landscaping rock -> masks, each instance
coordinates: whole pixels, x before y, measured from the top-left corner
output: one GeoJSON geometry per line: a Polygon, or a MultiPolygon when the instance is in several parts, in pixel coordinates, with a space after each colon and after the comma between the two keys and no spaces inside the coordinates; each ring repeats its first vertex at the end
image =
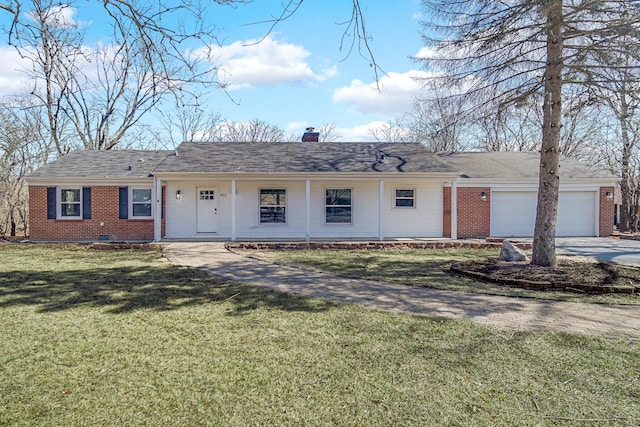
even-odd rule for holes
{"type": "Polygon", "coordinates": [[[500,260],[511,262],[530,261],[524,251],[515,246],[508,240],[504,240],[502,244],[501,251],[499,257],[500,260]]]}

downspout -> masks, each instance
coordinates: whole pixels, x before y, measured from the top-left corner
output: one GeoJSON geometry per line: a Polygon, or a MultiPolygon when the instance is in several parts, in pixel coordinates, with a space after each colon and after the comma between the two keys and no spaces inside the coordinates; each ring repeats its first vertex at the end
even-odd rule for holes
{"type": "Polygon", "coordinates": [[[153,212],[154,236],[154,242],[160,242],[162,238],[162,182],[154,174],[154,186],[155,208],[153,212]]]}
{"type": "Polygon", "coordinates": [[[235,242],[237,238],[236,233],[236,191],[237,193],[236,186],[236,180],[232,178],[231,183],[231,240],[235,242]]]}
{"type": "Polygon", "coordinates": [[[308,243],[310,240],[311,215],[311,208],[310,185],[310,181],[311,180],[307,179],[305,185],[305,195],[306,217],[306,230],[305,239],[308,243]]]}
{"type": "Polygon", "coordinates": [[[383,241],[384,239],[383,229],[384,225],[384,181],[380,179],[379,184],[379,226],[378,235],[379,241],[383,241]]]}

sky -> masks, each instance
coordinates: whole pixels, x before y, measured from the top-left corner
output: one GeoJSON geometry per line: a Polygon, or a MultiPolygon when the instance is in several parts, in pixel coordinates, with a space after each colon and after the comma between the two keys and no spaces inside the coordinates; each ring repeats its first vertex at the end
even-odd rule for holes
{"type": "MultiPolygon", "coordinates": [[[[417,55],[422,46],[420,35],[421,6],[419,0],[361,0],[366,26],[372,38],[370,44],[378,64],[384,73],[380,75],[380,91],[376,89],[375,75],[368,59],[360,56],[356,49],[350,54],[339,46],[345,27],[337,23],[348,21],[352,12],[352,3],[348,0],[306,0],[292,18],[280,23],[268,34],[270,23],[263,23],[281,10],[281,1],[258,0],[233,7],[213,5],[208,21],[215,26],[220,46],[214,48],[219,79],[228,84],[228,91],[212,90],[204,96],[203,108],[209,112],[219,113],[230,121],[262,120],[280,127],[288,134],[302,134],[306,127],[334,124],[343,141],[368,141],[373,139],[370,129],[394,120],[410,110],[413,97],[420,94],[421,88],[413,77],[426,73],[410,58],[417,55]]],[[[0,43],[0,95],[9,95],[25,84],[24,72],[19,68],[20,60],[13,48],[0,43]]],[[[100,40],[100,25],[90,19],[95,15],[81,2],[82,9],[75,10],[73,19],[83,23],[87,32],[100,40]]]]}

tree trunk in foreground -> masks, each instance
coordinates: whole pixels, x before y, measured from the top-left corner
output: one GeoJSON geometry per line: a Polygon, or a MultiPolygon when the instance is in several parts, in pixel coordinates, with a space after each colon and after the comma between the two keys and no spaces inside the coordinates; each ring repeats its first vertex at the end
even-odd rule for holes
{"type": "Polygon", "coordinates": [[[531,263],[540,266],[555,266],[556,261],[555,248],[555,240],[559,187],[559,151],[562,110],[561,106],[563,61],[562,60],[563,43],[562,32],[563,27],[562,6],[562,0],[548,0],[547,5],[547,63],[545,73],[545,94],[543,109],[543,126],[539,178],[538,200],[534,234],[533,251],[531,263]]]}

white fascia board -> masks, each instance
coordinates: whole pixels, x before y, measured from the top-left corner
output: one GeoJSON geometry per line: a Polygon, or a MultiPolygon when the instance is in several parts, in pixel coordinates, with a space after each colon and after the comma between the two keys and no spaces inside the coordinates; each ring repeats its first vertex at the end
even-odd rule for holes
{"type": "MultiPolygon", "coordinates": [[[[537,189],[539,184],[538,179],[516,180],[492,179],[475,179],[463,178],[456,181],[458,187],[489,187],[493,190],[507,190],[511,189],[532,188],[537,189]]],[[[595,189],[601,187],[614,186],[617,180],[608,178],[586,178],[581,179],[561,178],[560,185],[560,189],[595,189]]],[[[450,186],[449,183],[444,186],[450,186]]]]}
{"type": "Polygon", "coordinates": [[[50,186],[69,185],[73,184],[87,187],[88,186],[94,187],[101,186],[113,186],[136,185],[149,185],[153,186],[154,181],[153,177],[145,178],[127,178],[109,179],[108,177],[98,178],[93,177],[89,178],[28,178],[27,181],[29,186],[50,186]]]}
{"type": "Polygon", "coordinates": [[[263,181],[303,180],[320,181],[341,181],[339,180],[351,181],[355,179],[360,180],[368,180],[377,181],[382,180],[404,181],[427,180],[437,182],[456,179],[459,175],[448,173],[409,173],[387,174],[383,173],[375,174],[351,173],[324,174],[306,174],[302,173],[290,174],[245,174],[221,174],[199,173],[163,173],[155,175],[160,179],[166,181],[186,181],[219,180],[254,181],[258,180],[263,181]]]}

